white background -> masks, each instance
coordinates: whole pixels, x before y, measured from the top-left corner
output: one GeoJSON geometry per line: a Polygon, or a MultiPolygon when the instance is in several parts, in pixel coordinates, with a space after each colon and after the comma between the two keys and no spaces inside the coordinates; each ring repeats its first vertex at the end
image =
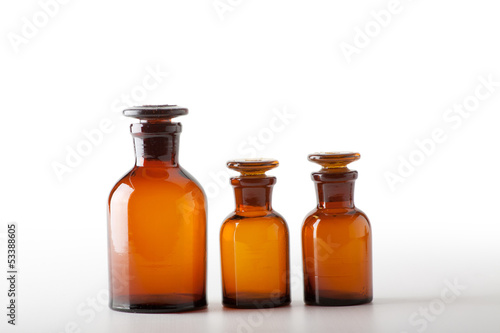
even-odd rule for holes
{"type": "Polygon", "coordinates": [[[0,7],[1,42],[0,77],[2,122],[0,234],[2,271],[6,271],[5,235],[7,222],[18,222],[19,232],[18,326],[6,324],[7,281],[0,282],[0,332],[172,332],[176,331],[245,332],[281,331],[376,332],[498,332],[500,303],[500,222],[498,218],[500,86],[483,87],[480,77],[500,83],[499,5],[493,0],[458,1],[400,0],[397,12],[381,26],[372,15],[390,7],[390,1],[276,1],[233,0],[211,1],[117,1],[72,0],[51,8],[52,16],[44,15],[39,1],[3,1],[0,7]],[[190,108],[190,114],[182,119],[180,163],[201,182],[209,195],[208,246],[208,310],[189,314],[147,315],[115,313],[99,302],[107,287],[106,203],[111,187],[133,164],[133,149],[128,127],[130,121],[119,114],[127,95],[133,104],[176,104],[190,108]],[[303,217],[317,204],[310,173],[319,168],[305,159],[310,152],[335,150],[359,151],[363,158],[351,166],[359,172],[355,195],[356,203],[371,219],[374,237],[374,302],[370,305],[339,308],[306,307],[302,303],[300,230],[303,217]],[[293,306],[262,312],[224,310],[221,306],[220,268],[218,234],[222,220],[235,208],[224,162],[231,158],[252,156],[251,138],[258,140],[255,155],[279,159],[280,167],[271,173],[279,178],[274,191],[274,208],[286,218],[290,228],[293,306]],[[58,178],[53,165],[66,164],[68,151],[86,146],[85,132],[98,130],[102,121],[111,123],[111,128],[90,146],[89,152],[58,178]],[[443,291],[447,293],[447,281],[465,286],[454,300],[446,304],[439,300],[443,291]],[[400,181],[391,188],[386,174],[398,175],[401,159],[411,159],[419,165],[401,170],[400,181]],[[427,142],[439,128],[443,134],[439,143],[427,144],[426,156],[415,142],[427,142]],[[472,111],[460,119],[448,109],[466,102],[472,111]],[[148,84],[149,90],[141,85],[152,70],[169,73],[148,84]],[[358,52],[346,57],[341,48],[348,44],[358,52]],[[275,120],[276,112],[289,114],[287,122],[275,120]],[[431,319],[422,319],[421,309],[430,311],[431,319]],[[369,28],[371,36],[363,38],[359,32],[369,28]],[[475,97],[478,88],[483,100],[475,97]]]}

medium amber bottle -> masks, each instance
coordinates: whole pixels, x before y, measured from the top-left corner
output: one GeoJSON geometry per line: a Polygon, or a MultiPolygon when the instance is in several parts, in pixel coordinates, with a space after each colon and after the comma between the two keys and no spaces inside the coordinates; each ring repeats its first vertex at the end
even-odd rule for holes
{"type": "Polygon", "coordinates": [[[303,224],[302,231],[303,262],[304,278],[304,295],[305,303],[309,305],[331,306],[340,305],[352,305],[372,302],[372,278],[371,227],[367,216],[360,210],[355,207],[353,199],[354,185],[358,172],[347,168],[348,164],[361,158],[358,153],[318,153],[307,156],[310,161],[320,164],[323,168],[318,172],[312,173],[312,178],[316,185],[318,205],[306,218],[303,224]]]}
{"type": "Polygon", "coordinates": [[[254,159],[256,160],[237,160],[227,162],[228,167],[241,173],[240,177],[231,177],[231,184],[234,188],[236,207],[235,211],[227,217],[221,228],[220,236],[223,295],[223,306],[235,308],[262,308],[282,306],[290,304],[289,261],[289,237],[287,224],[281,215],[271,208],[271,197],[272,189],[276,181],[275,177],[266,176],[265,172],[278,166],[278,161],[274,160],[254,159]]]}
{"type": "Polygon", "coordinates": [[[136,159],[135,166],[114,187],[109,195],[108,224],[110,286],[110,307],[115,310],[133,312],[176,312],[203,308],[207,305],[205,292],[206,286],[206,201],[204,191],[192,176],[179,165],[178,159],[179,139],[182,124],[171,121],[174,117],[187,114],[187,109],[169,105],[135,107],[124,110],[124,115],[139,119],[139,123],[133,123],[130,128],[134,140],[136,159]]]}

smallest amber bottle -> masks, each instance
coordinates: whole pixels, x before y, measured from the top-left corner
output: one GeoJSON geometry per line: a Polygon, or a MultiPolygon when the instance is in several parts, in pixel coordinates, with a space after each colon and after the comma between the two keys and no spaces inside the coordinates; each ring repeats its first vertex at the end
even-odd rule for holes
{"type": "Polygon", "coordinates": [[[346,165],[359,159],[361,154],[352,152],[327,152],[308,155],[309,161],[319,164],[322,168],[318,171],[312,173],[312,179],[315,183],[318,202],[317,208],[310,212],[304,222],[302,229],[303,264],[304,274],[304,298],[306,304],[324,306],[353,305],[371,302],[373,297],[372,284],[372,246],[371,225],[366,215],[354,205],[354,185],[358,175],[357,171],[349,169],[346,165]]]}
{"type": "Polygon", "coordinates": [[[271,208],[271,197],[272,189],[276,181],[275,177],[265,175],[265,172],[278,166],[278,160],[254,159],[251,160],[234,160],[227,163],[228,168],[241,172],[240,176],[234,177],[230,180],[235,192],[236,209],[226,219],[222,225],[220,235],[222,279],[223,289],[223,306],[235,308],[264,308],[281,306],[290,304],[289,261],[289,236],[287,224],[281,215],[271,208]]]}

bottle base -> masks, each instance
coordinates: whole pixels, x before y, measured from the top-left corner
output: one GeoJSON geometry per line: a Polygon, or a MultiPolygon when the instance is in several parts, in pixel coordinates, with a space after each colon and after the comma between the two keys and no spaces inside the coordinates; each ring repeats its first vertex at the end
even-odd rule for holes
{"type": "Polygon", "coordinates": [[[306,305],[319,306],[348,306],[366,304],[372,302],[373,298],[372,296],[363,298],[337,298],[317,297],[313,297],[315,296],[310,297],[306,296],[304,300],[306,305]]]}
{"type": "Polygon", "coordinates": [[[273,308],[278,307],[290,305],[291,301],[290,296],[276,297],[260,297],[256,296],[252,297],[243,297],[239,296],[238,298],[234,297],[229,297],[223,296],[223,300],[222,302],[223,306],[230,308],[241,309],[252,309],[273,308]]]}
{"type": "Polygon", "coordinates": [[[192,311],[201,310],[207,307],[206,297],[198,298],[194,302],[192,295],[147,295],[145,296],[123,296],[112,299],[110,303],[110,309],[121,312],[140,313],[170,313],[192,311]]]}

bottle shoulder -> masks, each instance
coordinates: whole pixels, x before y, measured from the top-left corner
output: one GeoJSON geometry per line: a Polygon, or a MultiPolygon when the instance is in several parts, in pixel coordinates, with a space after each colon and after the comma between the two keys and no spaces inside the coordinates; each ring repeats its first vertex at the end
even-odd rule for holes
{"type": "Polygon", "coordinates": [[[284,218],[278,213],[272,210],[271,211],[259,212],[233,212],[228,215],[224,220],[222,224],[222,228],[228,225],[235,225],[243,223],[245,224],[250,223],[264,223],[271,224],[288,228],[287,224],[284,218]]]}
{"type": "Polygon", "coordinates": [[[311,225],[316,224],[320,222],[325,223],[342,221],[349,222],[349,221],[366,224],[370,225],[369,219],[365,213],[361,210],[355,207],[350,209],[325,209],[317,208],[312,210],[304,219],[303,226],[311,225]]]}
{"type": "Polygon", "coordinates": [[[179,165],[177,169],[178,169],[179,175],[194,183],[199,187],[202,188],[200,184],[196,178],[189,172],[186,169],[179,165]]]}
{"type": "Polygon", "coordinates": [[[112,197],[119,194],[119,196],[137,194],[146,195],[163,194],[167,192],[171,195],[175,195],[177,193],[180,197],[188,193],[198,198],[201,197],[206,201],[206,196],[200,184],[186,171],[182,167],[168,168],[145,168],[135,166],[128,172],[115,184],[110,193],[109,198],[110,202],[112,197]]]}

